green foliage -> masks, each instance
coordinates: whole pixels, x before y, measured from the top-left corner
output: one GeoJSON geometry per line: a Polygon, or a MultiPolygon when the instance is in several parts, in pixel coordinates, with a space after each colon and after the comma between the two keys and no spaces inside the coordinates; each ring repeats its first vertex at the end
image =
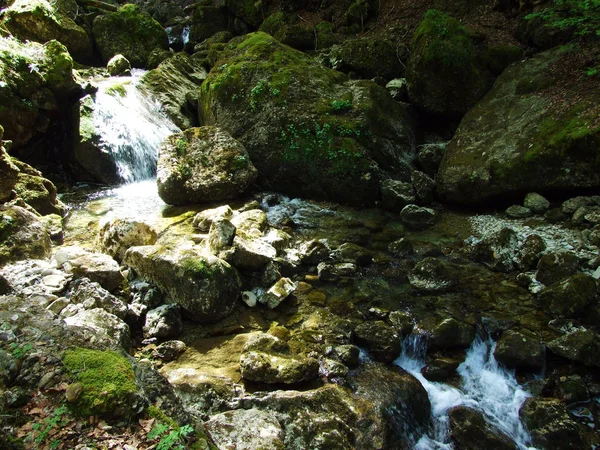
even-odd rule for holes
{"type": "Polygon", "coordinates": [[[194,256],[190,256],[190,257],[183,259],[181,263],[181,266],[185,274],[190,277],[205,277],[211,274],[211,268],[209,267],[204,259],[194,256]]]}
{"type": "Polygon", "coordinates": [[[182,179],[188,179],[192,176],[192,172],[191,168],[188,163],[183,162],[179,162],[177,166],[177,170],[182,179]]]}
{"type": "Polygon", "coordinates": [[[264,94],[269,93],[273,97],[278,97],[280,94],[280,89],[271,86],[268,82],[264,80],[259,80],[256,84],[250,91],[250,99],[249,104],[252,111],[256,109],[261,101],[265,99],[264,94]]]}
{"type": "Polygon", "coordinates": [[[176,150],[177,156],[182,157],[187,153],[187,148],[188,142],[184,139],[177,139],[176,144],[176,150]]]}
{"type": "Polygon", "coordinates": [[[170,449],[182,450],[185,448],[183,444],[185,438],[194,432],[193,426],[185,425],[184,426],[171,428],[170,426],[160,422],[157,422],[147,436],[151,440],[160,439],[156,447],[157,450],[172,450],[170,449]]]}
{"type": "Polygon", "coordinates": [[[541,18],[547,26],[562,29],[572,28],[576,34],[581,36],[592,35],[600,36],[600,0],[554,0],[551,6],[537,12],[527,15],[524,19],[529,20],[537,18],[541,18]]]}
{"type": "Polygon", "coordinates": [[[249,159],[247,155],[237,155],[233,158],[232,163],[232,170],[235,171],[246,168],[248,165],[249,159]]]}
{"type": "Polygon", "coordinates": [[[348,111],[352,109],[352,102],[349,100],[333,100],[330,105],[335,112],[344,112],[348,111]]]}
{"type": "Polygon", "coordinates": [[[55,449],[59,447],[61,443],[57,438],[47,443],[46,442],[49,436],[52,431],[66,425],[69,421],[64,417],[68,411],[67,407],[63,405],[57,408],[40,423],[38,421],[32,425],[32,433],[28,435],[27,440],[32,440],[36,445],[36,447],[41,448],[46,446],[51,449],[55,449]]]}
{"type": "Polygon", "coordinates": [[[137,391],[134,372],[128,360],[117,352],[92,350],[81,348],[74,348],[65,352],[63,360],[66,367],[77,381],[82,384],[83,390],[74,407],[74,411],[83,416],[112,414],[117,407],[128,407],[128,400],[137,391]]]}
{"type": "Polygon", "coordinates": [[[14,342],[9,345],[9,349],[12,355],[16,359],[20,359],[30,353],[34,346],[30,343],[20,343],[14,342]]]}
{"type": "Polygon", "coordinates": [[[585,75],[589,77],[598,76],[600,75],[600,64],[597,64],[599,65],[589,67],[584,70],[585,75]]]}
{"type": "Polygon", "coordinates": [[[123,84],[116,84],[112,86],[111,86],[106,89],[106,93],[114,97],[125,97],[127,93],[125,88],[123,84]]]}

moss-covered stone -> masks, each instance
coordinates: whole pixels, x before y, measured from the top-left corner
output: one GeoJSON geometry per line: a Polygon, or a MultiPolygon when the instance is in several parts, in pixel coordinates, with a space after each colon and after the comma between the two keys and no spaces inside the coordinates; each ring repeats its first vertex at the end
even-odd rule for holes
{"type": "Polygon", "coordinates": [[[468,111],[491,87],[494,80],[492,73],[485,67],[485,60],[476,45],[475,37],[455,19],[437,10],[428,10],[412,39],[410,56],[407,69],[408,92],[411,99],[418,106],[431,113],[454,115],[461,115],[468,111]]]}
{"type": "Polygon", "coordinates": [[[92,44],[88,34],[60,9],[57,4],[46,0],[16,0],[3,13],[2,24],[16,37],[23,41],[29,40],[44,43],[53,40],[59,41],[67,47],[71,55],[80,62],[86,62],[92,58],[92,44]]]}
{"type": "Polygon", "coordinates": [[[0,265],[15,261],[31,258],[36,259],[42,259],[50,256],[51,248],[51,243],[50,234],[46,223],[33,213],[23,208],[16,206],[0,206],[0,265]]]}
{"type": "Polygon", "coordinates": [[[379,197],[379,170],[401,173],[407,171],[407,161],[414,150],[413,133],[409,110],[393,101],[384,89],[370,82],[348,82],[345,75],[322,66],[306,55],[283,45],[268,35],[259,32],[231,41],[201,88],[199,100],[199,114],[201,122],[208,124],[219,124],[244,144],[259,171],[259,178],[266,187],[273,187],[290,194],[327,198],[354,203],[371,203],[379,197]]]}
{"type": "Polygon", "coordinates": [[[14,159],[13,161],[20,171],[14,189],[18,196],[26,203],[42,215],[54,214],[63,215],[65,211],[65,206],[58,200],[56,188],[51,181],[43,177],[41,173],[27,164],[14,159]]]}
{"type": "Polygon", "coordinates": [[[364,78],[384,77],[387,80],[394,78],[399,78],[404,76],[404,70],[399,60],[395,49],[390,42],[382,39],[366,37],[346,41],[342,44],[333,48],[329,57],[332,64],[335,69],[345,72],[354,72],[364,78]]]}
{"type": "Polygon", "coordinates": [[[437,177],[437,194],[445,201],[467,204],[479,203],[502,196],[567,189],[592,188],[600,186],[600,133],[595,106],[600,99],[600,90],[597,83],[589,83],[578,74],[576,67],[567,72],[555,70],[566,65],[570,54],[575,49],[557,48],[539,54],[510,67],[501,74],[494,87],[463,119],[443,158],[437,177]],[[570,93],[548,94],[552,86],[561,85],[578,92],[586,82],[586,97],[573,102],[570,93]],[[567,104],[555,101],[555,95],[570,95],[567,104]]]}
{"type": "Polygon", "coordinates": [[[146,67],[147,61],[151,51],[157,47],[166,49],[168,45],[167,33],[158,22],[135,5],[125,4],[117,11],[96,17],[93,22],[93,32],[96,43],[105,64],[115,55],[121,54],[128,59],[133,67],[146,67]]]}
{"type": "Polygon", "coordinates": [[[82,348],[75,348],[66,351],[62,359],[63,363],[73,377],[83,388],[81,393],[73,403],[72,410],[82,417],[95,415],[130,418],[138,412],[135,408],[138,402],[136,401],[137,389],[134,371],[127,358],[116,352],[112,351],[89,350],[82,348]]]}

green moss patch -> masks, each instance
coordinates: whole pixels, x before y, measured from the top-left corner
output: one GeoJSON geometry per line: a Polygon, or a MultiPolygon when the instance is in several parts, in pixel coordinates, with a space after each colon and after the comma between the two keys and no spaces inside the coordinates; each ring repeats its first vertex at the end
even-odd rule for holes
{"type": "Polygon", "coordinates": [[[65,352],[63,362],[76,381],[82,385],[83,389],[81,394],[74,404],[73,408],[74,412],[81,416],[100,415],[112,415],[118,412],[125,412],[124,416],[128,416],[127,411],[131,408],[130,401],[137,390],[133,368],[127,359],[119,353],[112,351],[106,351],[90,350],[82,348],[74,348],[65,352]]]}

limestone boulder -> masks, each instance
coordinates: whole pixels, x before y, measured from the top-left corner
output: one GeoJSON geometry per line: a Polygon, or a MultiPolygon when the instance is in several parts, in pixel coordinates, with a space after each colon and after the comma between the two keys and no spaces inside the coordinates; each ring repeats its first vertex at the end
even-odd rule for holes
{"type": "Polygon", "coordinates": [[[511,439],[496,427],[486,422],[484,416],[479,412],[467,407],[459,406],[451,409],[448,413],[450,421],[450,432],[453,440],[457,445],[458,448],[466,450],[477,450],[483,448],[492,448],[500,450],[514,450],[517,448],[511,439]]]}
{"type": "Polygon", "coordinates": [[[129,61],[123,55],[117,54],[109,60],[106,67],[108,72],[111,76],[116,76],[125,75],[129,73],[131,69],[131,65],[129,61]]]}
{"type": "Polygon", "coordinates": [[[400,355],[402,347],[402,342],[401,337],[394,328],[381,321],[369,321],[358,325],[354,331],[357,342],[366,346],[369,351],[376,358],[384,362],[391,362],[400,355]]]}
{"type": "Polygon", "coordinates": [[[593,331],[583,328],[578,328],[552,341],[547,344],[548,349],[554,353],[567,359],[583,363],[584,365],[600,367],[600,336],[593,331]]]}
{"type": "Polygon", "coordinates": [[[19,206],[8,206],[0,205],[0,266],[9,262],[27,259],[43,259],[50,256],[52,246],[49,229],[46,222],[42,220],[33,213],[19,206]]]}
{"type": "Polygon", "coordinates": [[[589,275],[581,273],[574,275],[543,290],[539,295],[538,299],[543,309],[554,317],[561,318],[575,318],[584,319],[586,309],[596,303],[596,296],[598,291],[598,287],[596,279],[589,275]]]}
{"type": "Polygon", "coordinates": [[[163,305],[152,310],[148,311],[143,329],[145,338],[169,338],[176,337],[182,332],[183,328],[179,305],[163,305]]]}
{"type": "Polygon", "coordinates": [[[183,132],[169,136],[160,148],[157,170],[157,182],[159,195],[166,203],[176,205],[211,202],[237,198],[248,190],[256,178],[257,172],[244,146],[225,131],[215,127],[190,128],[183,132]]]}
{"type": "Polygon", "coordinates": [[[203,254],[190,250],[180,250],[159,246],[142,246],[129,248],[123,262],[130,266],[143,278],[158,286],[166,295],[169,302],[179,304],[186,312],[186,318],[196,322],[203,323],[215,321],[223,318],[232,312],[236,306],[241,290],[241,282],[237,272],[229,263],[209,254],[203,254]]]}
{"type": "Polygon", "coordinates": [[[146,67],[147,61],[151,51],[157,47],[166,49],[168,45],[167,33],[160,24],[147,13],[136,6],[131,4],[124,4],[117,11],[98,16],[93,20],[92,30],[93,36],[101,56],[105,64],[116,55],[120,54],[129,60],[133,67],[142,68],[146,67]]]}
{"type": "Polygon", "coordinates": [[[75,329],[84,336],[88,342],[93,343],[98,340],[109,338],[110,341],[115,342],[128,352],[131,345],[131,338],[129,326],[123,321],[116,316],[107,312],[101,308],[94,308],[89,310],[81,309],[75,314],[63,319],[67,327],[75,329]]]}
{"type": "Polygon", "coordinates": [[[156,230],[144,222],[133,220],[115,218],[105,223],[100,229],[98,239],[102,251],[114,258],[118,261],[122,261],[128,248],[136,246],[151,245],[155,244],[158,236],[156,230]]]}
{"type": "Polygon", "coordinates": [[[120,270],[119,264],[110,256],[106,254],[85,252],[76,258],[69,260],[65,267],[68,272],[73,274],[77,278],[87,277],[93,282],[99,283],[102,287],[108,291],[112,291],[122,286],[125,280],[123,275],[120,270]]]}
{"type": "Polygon", "coordinates": [[[111,294],[105,289],[101,287],[99,283],[95,282],[91,282],[88,278],[81,278],[70,283],[67,296],[71,303],[79,304],[83,305],[85,309],[102,308],[107,312],[116,316],[120,319],[125,320],[128,314],[128,310],[126,302],[122,299],[111,294]]]}
{"type": "Polygon", "coordinates": [[[257,32],[230,41],[201,87],[198,102],[200,123],[217,124],[227,130],[246,147],[259,172],[261,185],[290,195],[327,199],[356,204],[371,204],[380,198],[379,185],[381,171],[396,174],[398,179],[410,177],[410,161],[414,152],[414,133],[412,116],[409,105],[396,103],[384,88],[368,81],[349,81],[344,74],[324,67],[307,55],[282,44],[265,33],[257,32]]]}
{"type": "Polygon", "coordinates": [[[526,370],[537,372],[543,369],[545,362],[545,348],[538,338],[528,336],[516,331],[505,331],[498,341],[494,354],[497,361],[512,369],[526,370]]]}
{"type": "Polygon", "coordinates": [[[401,78],[404,74],[404,69],[398,57],[393,44],[384,39],[368,37],[354,39],[349,39],[338,46],[334,46],[331,50],[329,55],[329,59],[334,69],[344,72],[353,72],[364,78],[370,79],[376,77],[381,77],[387,80],[394,78],[401,78]]]}

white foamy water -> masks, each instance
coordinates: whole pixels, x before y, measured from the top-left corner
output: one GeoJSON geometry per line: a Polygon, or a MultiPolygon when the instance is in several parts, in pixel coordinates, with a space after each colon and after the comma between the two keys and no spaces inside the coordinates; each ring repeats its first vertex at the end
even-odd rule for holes
{"type": "Polygon", "coordinates": [[[414,447],[418,450],[440,450],[453,448],[449,438],[449,425],[448,410],[457,406],[465,406],[479,411],[484,414],[487,421],[501,430],[514,440],[519,449],[534,449],[530,443],[530,437],[519,420],[518,412],[524,401],[530,396],[517,382],[513,373],[499,365],[493,355],[495,343],[490,340],[475,339],[468,351],[465,361],[458,367],[457,371],[461,378],[460,389],[443,383],[429,381],[420,373],[425,364],[426,336],[411,336],[404,341],[402,354],[394,363],[417,378],[426,390],[430,399],[432,410],[433,431],[428,435],[423,435],[414,447]]]}
{"type": "Polygon", "coordinates": [[[131,77],[113,77],[100,81],[98,85],[99,89],[95,96],[95,104],[92,119],[96,128],[100,133],[100,147],[111,154],[117,165],[120,178],[125,184],[155,177],[158,149],[162,142],[167,136],[181,130],[160,110],[160,105],[143,95],[137,88],[137,84],[146,71],[134,70],[131,77]]]}

